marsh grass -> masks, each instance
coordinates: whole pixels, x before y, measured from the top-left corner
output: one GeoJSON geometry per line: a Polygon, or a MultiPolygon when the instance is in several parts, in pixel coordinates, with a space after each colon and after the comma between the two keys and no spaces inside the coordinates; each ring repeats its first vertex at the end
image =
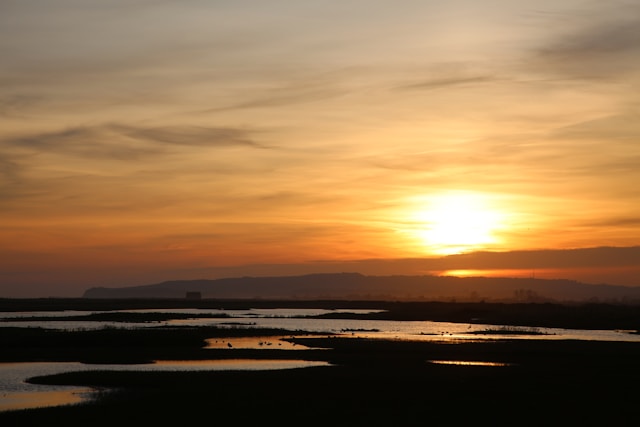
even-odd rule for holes
{"type": "Polygon", "coordinates": [[[506,325],[495,328],[489,328],[481,330],[474,331],[468,332],[471,334],[481,335],[485,334],[494,335],[554,335],[554,334],[547,332],[542,331],[540,328],[534,327],[528,327],[510,326],[506,325]]]}

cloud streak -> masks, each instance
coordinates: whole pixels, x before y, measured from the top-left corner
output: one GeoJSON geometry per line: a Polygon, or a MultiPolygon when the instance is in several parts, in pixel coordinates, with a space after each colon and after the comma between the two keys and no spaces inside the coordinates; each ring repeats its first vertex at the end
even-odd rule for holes
{"type": "Polygon", "coordinates": [[[138,127],[119,125],[111,125],[110,128],[119,133],[135,139],[139,139],[157,143],[163,143],[184,146],[216,148],[238,146],[256,148],[267,148],[266,146],[258,143],[250,137],[250,132],[245,129],[222,127],[217,128],[198,126],[168,126],[149,128],[138,127]]]}
{"type": "Polygon", "coordinates": [[[630,74],[635,74],[640,64],[640,5],[627,3],[623,5],[607,5],[601,8],[588,12],[583,20],[577,19],[578,24],[538,50],[538,59],[543,70],[579,78],[611,79],[630,74]]]}
{"type": "Polygon", "coordinates": [[[3,139],[2,143],[5,147],[34,152],[48,152],[94,158],[108,158],[120,160],[139,160],[144,157],[168,152],[167,146],[202,148],[248,147],[253,148],[267,148],[252,139],[249,131],[245,129],[220,127],[180,126],[146,127],[118,124],[93,126],[77,126],[58,131],[40,133],[3,139]]]}
{"type": "Polygon", "coordinates": [[[503,80],[494,76],[486,75],[479,75],[475,76],[444,77],[429,79],[420,82],[407,84],[397,87],[397,89],[406,90],[435,90],[461,86],[465,86],[478,84],[490,83],[503,80]]]}

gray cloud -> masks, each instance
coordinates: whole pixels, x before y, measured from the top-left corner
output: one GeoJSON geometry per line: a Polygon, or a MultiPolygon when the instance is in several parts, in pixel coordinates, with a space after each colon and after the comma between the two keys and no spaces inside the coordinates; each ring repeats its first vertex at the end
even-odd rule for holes
{"type": "Polygon", "coordinates": [[[553,132],[553,137],[561,139],[572,139],[604,141],[608,143],[617,142],[631,142],[635,147],[637,141],[640,136],[640,123],[637,113],[627,112],[618,114],[611,115],[592,120],[584,121],[560,128],[553,132]]]}
{"type": "Polygon", "coordinates": [[[49,201],[53,198],[77,197],[92,199],[91,194],[100,191],[111,194],[113,186],[132,188],[141,179],[156,181],[170,173],[182,176],[217,173],[234,173],[241,165],[232,170],[225,169],[223,164],[209,164],[206,170],[196,164],[177,166],[157,161],[185,151],[201,151],[209,149],[222,149],[228,147],[243,147],[251,149],[267,148],[251,140],[250,130],[228,127],[172,126],[156,127],[146,127],[118,124],[92,126],[77,126],[58,131],[37,133],[0,139],[0,198],[5,201],[29,198],[49,201]],[[126,161],[127,167],[117,166],[114,162],[122,164],[126,161]]]}
{"type": "Polygon", "coordinates": [[[15,180],[19,172],[20,168],[20,163],[15,156],[9,155],[0,155],[0,176],[2,176],[4,182],[10,182],[15,180]]]}
{"type": "Polygon", "coordinates": [[[214,148],[236,146],[266,148],[251,139],[247,130],[238,128],[185,126],[143,127],[117,124],[94,126],[78,126],[59,131],[7,138],[2,141],[3,146],[22,150],[47,152],[99,159],[103,158],[121,160],[137,160],[150,155],[165,153],[168,146],[182,146],[214,148]]]}
{"type": "Polygon", "coordinates": [[[188,126],[166,126],[162,127],[146,128],[118,125],[111,125],[111,129],[132,138],[168,144],[188,146],[207,147],[244,146],[259,148],[266,148],[266,147],[253,141],[246,130],[237,128],[188,126]]]}
{"type": "Polygon", "coordinates": [[[263,90],[245,94],[243,101],[209,109],[197,112],[200,113],[257,108],[280,107],[328,100],[348,94],[350,90],[342,83],[353,78],[353,74],[358,72],[351,69],[340,69],[333,71],[309,75],[303,72],[280,73],[278,77],[279,82],[274,82],[267,88],[263,90]],[[283,76],[288,78],[282,81],[283,76]]]}
{"type": "Polygon", "coordinates": [[[50,182],[44,182],[41,180],[36,182],[27,176],[28,167],[21,163],[8,161],[4,159],[0,159],[0,169],[9,166],[9,170],[0,170],[0,201],[2,202],[2,210],[5,214],[14,208],[8,202],[41,199],[46,199],[51,194],[51,190],[58,187],[50,182]]]}
{"type": "Polygon", "coordinates": [[[0,98],[0,117],[16,118],[17,117],[24,117],[26,110],[42,101],[42,97],[40,96],[21,94],[12,94],[0,98]]]}
{"type": "Polygon", "coordinates": [[[610,22],[583,30],[575,34],[570,35],[550,46],[541,50],[541,54],[563,58],[590,58],[595,55],[600,56],[613,56],[627,53],[640,51],[640,31],[638,27],[638,18],[633,21],[625,22],[610,22]]]}
{"type": "Polygon", "coordinates": [[[4,200],[18,196],[24,195],[25,189],[21,186],[23,168],[22,163],[18,157],[12,155],[0,153],[0,200],[4,200]]]}
{"type": "Polygon", "coordinates": [[[610,78],[636,71],[640,65],[640,6],[628,4],[624,6],[617,5],[612,9],[608,3],[604,9],[599,9],[586,14],[586,19],[576,19],[577,25],[539,49],[532,65],[544,71],[567,75],[577,78],[610,78]]]}
{"type": "Polygon", "coordinates": [[[132,144],[124,144],[118,134],[112,131],[109,126],[99,126],[95,127],[74,127],[59,131],[22,136],[4,140],[4,145],[9,146],[16,150],[35,152],[50,152],[59,154],[102,159],[107,158],[121,160],[136,160],[148,155],[157,153],[158,151],[147,146],[132,144]]]}

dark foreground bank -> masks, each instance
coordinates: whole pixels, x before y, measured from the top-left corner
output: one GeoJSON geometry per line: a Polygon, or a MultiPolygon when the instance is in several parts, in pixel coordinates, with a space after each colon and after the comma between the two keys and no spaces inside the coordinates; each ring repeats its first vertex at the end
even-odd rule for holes
{"type": "MultiPolygon", "coordinates": [[[[39,383],[84,385],[103,389],[100,399],[80,405],[0,413],[0,426],[56,425],[69,426],[165,425],[233,425],[246,426],[265,425],[304,426],[379,425],[398,426],[459,425],[638,425],[640,418],[637,408],[638,397],[640,346],[634,343],[563,341],[523,341],[469,342],[458,344],[374,340],[326,337],[299,338],[297,342],[330,349],[316,352],[296,351],[296,357],[324,358],[335,366],[275,371],[160,372],[92,372],[70,373],[34,379],[39,383]],[[432,361],[496,362],[502,366],[442,365],[432,361]]],[[[272,357],[269,351],[218,351],[215,357],[272,357]]]]}

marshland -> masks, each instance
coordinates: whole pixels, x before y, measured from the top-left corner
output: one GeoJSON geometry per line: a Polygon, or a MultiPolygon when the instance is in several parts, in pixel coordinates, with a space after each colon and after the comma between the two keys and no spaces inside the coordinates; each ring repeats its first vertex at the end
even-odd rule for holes
{"type": "MultiPolygon", "coordinates": [[[[629,392],[640,379],[639,306],[533,304],[345,302],[341,301],[204,301],[161,300],[115,301],[68,300],[1,300],[0,332],[3,345],[0,362],[3,368],[36,366],[42,373],[22,379],[36,391],[23,393],[41,400],[42,407],[27,400],[0,413],[2,425],[40,425],[54,419],[62,425],[112,425],[128,418],[159,425],[206,420],[244,425],[268,421],[284,425],[368,424],[373,425],[456,425],[463,422],[489,421],[505,425],[517,418],[520,425],[575,423],[597,420],[624,426],[638,420],[635,409],[635,394],[629,392]],[[66,398],[47,400],[47,395],[67,391],[66,398]]],[[[3,400],[11,399],[10,390],[5,390],[3,400]]]]}

